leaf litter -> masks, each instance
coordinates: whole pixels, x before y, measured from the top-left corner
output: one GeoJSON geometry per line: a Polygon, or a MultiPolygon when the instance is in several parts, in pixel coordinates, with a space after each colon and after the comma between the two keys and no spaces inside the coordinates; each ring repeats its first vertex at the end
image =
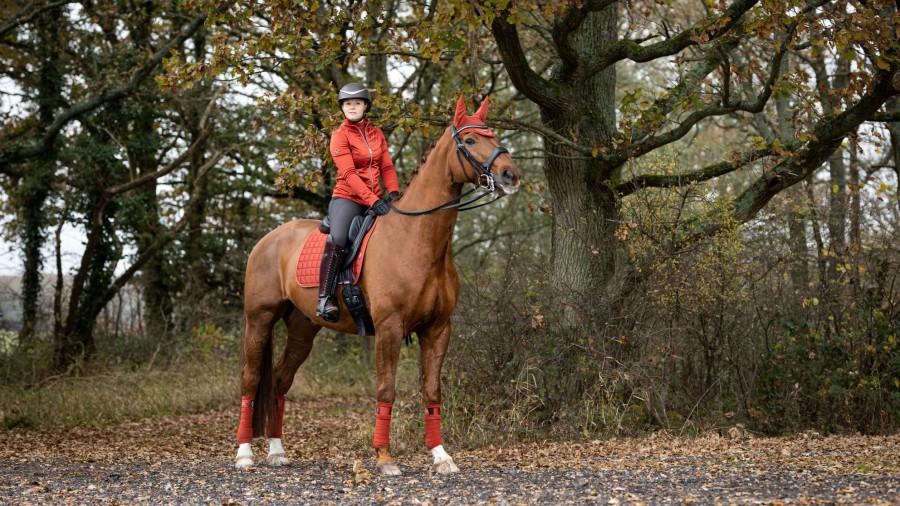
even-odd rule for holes
{"type": "MultiPolygon", "coordinates": [[[[813,431],[779,438],[756,437],[742,429],[690,438],[676,437],[662,431],[643,437],[494,446],[471,451],[455,450],[452,441],[445,442],[462,472],[447,476],[434,473],[424,446],[398,452],[403,476],[382,478],[374,473],[374,452],[361,440],[370,417],[370,398],[326,397],[287,402],[284,443],[293,464],[280,469],[261,464],[247,472],[233,468],[238,408],[101,427],[14,429],[0,432],[0,503],[26,504],[434,504],[900,504],[900,436],[823,436],[813,431]]],[[[267,443],[261,439],[253,442],[257,460],[264,460],[267,443]]]]}

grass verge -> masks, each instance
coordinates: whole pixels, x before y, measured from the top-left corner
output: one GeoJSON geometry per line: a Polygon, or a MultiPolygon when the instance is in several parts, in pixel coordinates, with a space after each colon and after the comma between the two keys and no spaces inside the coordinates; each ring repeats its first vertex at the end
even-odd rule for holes
{"type": "Polygon", "coordinates": [[[39,388],[24,388],[20,385],[0,385],[0,419],[3,427],[70,426],[87,426],[106,425],[128,420],[138,420],[176,414],[196,412],[218,407],[234,401],[238,388],[236,366],[224,367],[220,362],[206,361],[201,363],[185,364],[162,370],[141,371],[114,369],[100,375],[62,378],[39,388]]]}
{"type": "MultiPolygon", "coordinates": [[[[165,416],[193,413],[230,406],[238,406],[240,396],[238,352],[233,348],[218,354],[178,353],[179,358],[164,366],[157,365],[151,370],[133,363],[119,366],[104,366],[101,374],[63,377],[34,388],[16,382],[0,383],[0,427],[98,426],[165,416]]],[[[371,351],[372,339],[338,335],[322,332],[308,360],[298,371],[289,397],[294,399],[306,397],[370,397],[374,406],[375,375],[371,351]]],[[[418,346],[404,347],[398,372],[398,399],[420,401],[418,370],[418,346]]],[[[284,342],[283,336],[276,332],[276,362],[284,342]]]]}

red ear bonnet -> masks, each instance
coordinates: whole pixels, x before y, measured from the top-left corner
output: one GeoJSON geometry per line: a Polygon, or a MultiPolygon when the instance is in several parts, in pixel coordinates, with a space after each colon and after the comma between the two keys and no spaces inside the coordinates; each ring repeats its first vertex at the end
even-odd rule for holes
{"type": "Polygon", "coordinates": [[[473,116],[468,116],[464,98],[460,95],[456,108],[453,124],[457,130],[462,130],[463,127],[470,126],[464,130],[469,130],[487,137],[495,137],[495,134],[484,124],[487,117],[489,105],[489,100],[486,96],[478,110],[473,116]]]}

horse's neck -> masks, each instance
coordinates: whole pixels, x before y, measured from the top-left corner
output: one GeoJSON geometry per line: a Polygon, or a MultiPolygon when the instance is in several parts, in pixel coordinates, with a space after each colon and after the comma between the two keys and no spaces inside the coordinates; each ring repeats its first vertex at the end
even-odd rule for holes
{"type": "MultiPolygon", "coordinates": [[[[448,165],[456,160],[451,158],[454,153],[452,143],[445,137],[432,150],[405,192],[403,197],[397,204],[400,209],[412,211],[431,209],[446,203],[460,196],[462,185],[453,183],[448,165]]],[[[404,228],[404,236],[412,240],[420,251],[433,250],[436,255],[440,255],[449,248],[458,214],[456,207],[413,217],[406,217],[395,222],[404,228]]]]}

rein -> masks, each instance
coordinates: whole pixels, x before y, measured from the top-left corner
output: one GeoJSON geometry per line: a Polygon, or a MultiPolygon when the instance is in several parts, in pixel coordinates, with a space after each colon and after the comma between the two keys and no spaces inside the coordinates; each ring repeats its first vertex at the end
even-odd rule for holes
{"type": "Polygon", "coordinates": [[[405,215],[414,216],[423,215],[442,210],[457,208],[461,211],[475,209],[493,203],[502,197],[496,194],[495,181],[489,170],[497,157],[504,153],[509,153],[507,148],[500,146],[495,147],[488,159],[483,163],[477,160],[465,146],[459,137],[461,131],[471,128],[488,129],[487,125],[466,125],[459,129],[451,124],[452,137],[456,145],[456,155],[461,167],[465,172],[466,166],[462,159],[466,160],[476,176],[473,187],[461,195],[431,209],[412,211],[406,211],[396,208],[392,202],[387,202],[392,211],[405,215]],[[466,201],[461,200],[476,191],[484,188],[488,190],[466,201]],[[492,200],[475,205],[469,205],[489,195],[495,195],[492,200]],[[481,184],[483,179],[486,184],[481,184]]]}

